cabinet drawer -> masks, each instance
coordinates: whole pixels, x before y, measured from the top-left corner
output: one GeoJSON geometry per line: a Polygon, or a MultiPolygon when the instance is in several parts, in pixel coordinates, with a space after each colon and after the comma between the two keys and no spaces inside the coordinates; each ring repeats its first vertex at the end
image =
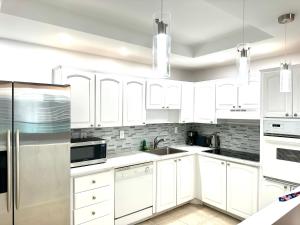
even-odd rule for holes
{"type": "Polygon", "coordinates": [[[113,211],[112,205],[112,201],[107,201],[87,207],[75,210],[74,211],[74,224],[77,225],[93,220],[97,219],[98,218],[103,217],[112,213],[113,211]]]}
{"type": "Polygon", "coordinates": [[[104,187],[88,191],[75,194],[74,208],[77,209],[87,206],[105,201],[112,200],[113,196],[112,186],[106,186],[104,187]]]}
{"type": "Polygon", "coordinates": [[[111,171],[107,171],[109,172],[106,172],[95,174],[77,178],[74,179],[74,192],[76,193],[80,192],[94,189],[110,185],[113,181],[113,174],[111,171]]]}
{"type": "Polygon", "coordinates": [[[81,224],[84,225],[114,225],[114,221],[113,214],[108,214],[110,215],[107,215],[103,217],[90,221],[86,223],[81,224]]]}

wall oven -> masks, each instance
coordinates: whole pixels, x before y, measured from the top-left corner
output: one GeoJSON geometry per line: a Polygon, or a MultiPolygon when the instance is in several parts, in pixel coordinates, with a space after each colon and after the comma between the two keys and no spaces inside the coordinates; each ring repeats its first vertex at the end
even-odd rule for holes
{"type": "Polygon", "coordinates": [[[75,139],[71,139],[71,168],[90,165],[107,162],[106,161],[107,149],[106,141],[104,139],[96,138],[77,138],[75,139]]]}
{"type": "Polygon", "coordinates": [[[264,135],[262,144],[261,153],[263,172],[263,176],[296,183],[300,183],[300,178],[299,174],[300,168],[300,120],[294,119],[264,119],[264,135]]]}

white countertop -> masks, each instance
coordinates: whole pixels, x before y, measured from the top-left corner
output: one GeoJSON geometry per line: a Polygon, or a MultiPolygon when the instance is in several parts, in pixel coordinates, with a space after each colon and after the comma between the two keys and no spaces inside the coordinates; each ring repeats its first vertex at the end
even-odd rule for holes
{"type": "Polygon", "coordinates": [[[174,146],[169,146],[174,148],[187,151],[187,152],[165,155],[162,156],[140,151],[141,152],[134,152],[129,155],[125,155],[112,158],[108,158],[106,163],[98,164],[94,165],[75,168],[71,168],[71,176],[74,177],[81,176],[94,173],[112,169],[117,168],[143,163],[149,162],[153,162],[172,158],[176,158],[185,156],[190,155],[197,154],[205,156],[237,163],[244,164],[252,166],[260,166],[259,162],[256,162],[218,155],[202,152],[212,148],[198,146],[176,145],[174,146]]]}
{"type": "MultiPolygon", "coordinates": [[[[240,223],[239,225],[261,225],[259,224],[266,225],[271,225],[273,224],[288,213],[295,208],[300,205],[300,196],[285,202],[279,202],[279,200],[271,204],[266,207],[240,223]]],[[[291,193],[295,192],[300,191],[300,187],[299,187],[294,190],[291,193]]],[[[280,197],[282,196],[277,196],[280,197]]]]}

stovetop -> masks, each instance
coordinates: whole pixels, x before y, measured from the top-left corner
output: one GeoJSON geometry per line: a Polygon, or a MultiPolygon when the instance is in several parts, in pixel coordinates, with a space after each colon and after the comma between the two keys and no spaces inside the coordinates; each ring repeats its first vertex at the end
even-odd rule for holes
{"type": "Polygon", "coordinates": [[[241,151],[237,151],[229,149],[221,148],[222,149],[207,150],[203,152],[219,155],[236,158],[246,160],[257,162],[261,161],[260,160],[260,158],[259,154],[243,152],[241,151]]]}

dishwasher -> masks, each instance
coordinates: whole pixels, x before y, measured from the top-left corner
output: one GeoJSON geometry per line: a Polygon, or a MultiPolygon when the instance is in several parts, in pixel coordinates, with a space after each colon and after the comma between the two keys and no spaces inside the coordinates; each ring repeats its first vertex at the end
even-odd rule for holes
{"type": "Polygon", "coordinates": [[[153,215],[153,164],[154,163],[150,162],[126,167],[118,168],[115,171],[115,225],[126,225],[131,224],[149,217],[153,215]]]}

